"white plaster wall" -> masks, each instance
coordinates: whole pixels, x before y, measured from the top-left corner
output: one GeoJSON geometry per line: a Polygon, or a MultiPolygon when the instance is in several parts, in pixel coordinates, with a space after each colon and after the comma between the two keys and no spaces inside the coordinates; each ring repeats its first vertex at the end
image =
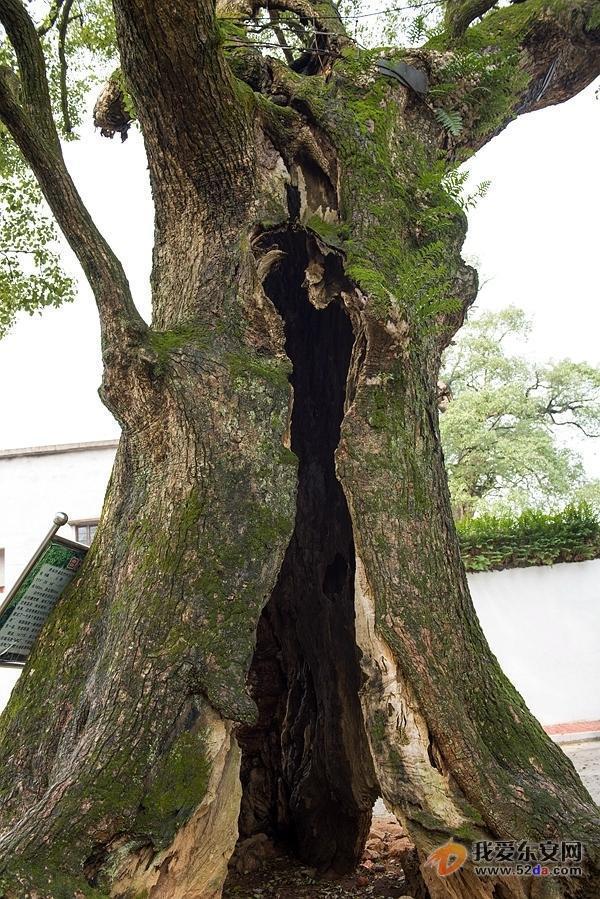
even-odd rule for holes
{"type": "MultiPolygon", "coordinates": [[[[587,562],[474,574],[468,576],[474,603],[484,631],[501,665],[522,695],[533,713],[545,724],[600,718],[600,560],[587,562]]],[[[63,452],[55,454],[0,458],[0,546],[5,548],[7,590],[18,575],[49,528],[56,512],[65,511],[72,520],[97,519],[99,515],[115,452],[113,446],[76,452],[63,452]]],[[[0,667],[0,709],[4,707],[20,671],[0,667]]],[[[73,529],[68,525],[59,532],[73,539],[73,529]]]]}
{"type": "MultiPolygon", "coordinates": [[[[75,452],[0,458],[0,545],[5,551],[6,589],[8,590],[48,531],[57,512],[66,512],[71,520],[98,519],[116,451],[112,446],[75,452]]],[[[75,540],[74,528],[67,524],[58,532],[63,536],[75,540]]]]}
{"type": "Polygon", "coordinates": [[[543,724],[551,724],[600,719],[600,559],[578,563],[566,563],[548,566],[469,574],[469,582],[474,603],[484,632],[503,669],[523,696],[530,709],[543,724]]]}
{"type": "MultiPolygon", "coordinates": [[[[6,594],[50,528],[55,513],[65,511],[73,521],[99,518],[106,488],[116,451],[113,447],[98,448],[44,455],[25,455],[0,459],[0,547],[5,549],[5,572],[6,594]]],[[[0,711],[6,704],[20,673],[20,669],[0,668],[0,711]]],[[[75,540],[74,528],[69,524],[60,529],[59,534],[75,540]]]]}

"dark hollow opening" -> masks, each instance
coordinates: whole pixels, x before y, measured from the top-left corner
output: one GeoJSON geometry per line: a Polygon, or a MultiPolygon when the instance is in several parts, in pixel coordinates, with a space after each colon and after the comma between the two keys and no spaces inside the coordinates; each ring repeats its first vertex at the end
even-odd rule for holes
{"type": "Polygon", "coordinates": [[[359,702],[361,679],[354,618],[354,583],[355,561],[352,528],[346,501],[335,471],[334,453],[340,437],[348,373],[354,338],[349,316],[336,298],[322,311],[310,304],[304,284],[308,255],[307,233],[291,229],[266,236],[264,250],[277,246],[287,254],[266,279],[265,290],[284,320],[287,352],[293,364],[294,399],[291,426],[291,444],[300,461],[295,528],[276,585],[258,625],[256,649],[249,677],[250,689],[260,711],[257,725],[240,729],[243,795],[239,825],[240,841],[262,832],[311,866],[342,872],[353,868],[359,860],[370,825],[372,807],[378,792],[359,702]]]}

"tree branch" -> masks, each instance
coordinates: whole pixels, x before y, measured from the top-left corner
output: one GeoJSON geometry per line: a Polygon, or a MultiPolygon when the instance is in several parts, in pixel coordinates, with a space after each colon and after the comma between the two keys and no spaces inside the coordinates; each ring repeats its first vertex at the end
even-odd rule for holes
{"type": "Polygon", "coordinates": [[[38,28],[37,32],[40,37],[45,36],[54,26],[59,16],[64,0],[56,0],[50,9],[47,17],[38,28]]]}
{"type": "Polygon", "coordinates": [[[589,432],[579,423],[573,420],[560,422],[555,419],[553,413],[549,413],[553,425],[558,426],[571,426],[576,428],[582,432],[586,437],[592,438],[596,438],[600,437],[600,433],[593,433],[589,432]]]}
{"type": "Polygon", "coordinates": [[[282,29],[279,24],[279,15],[277,11],[273,10],[269,10],[269,16],[272,30],[276,37],[282,49],[283,54],[289,66],[294,63],[294,55],[291,49],[288,47],[285,36],[282,29]]]}
{"type": "Polygon", "coordinates": [[[236,18],[241,21],[254,18],[262,8],[282,12],[294,13],[303,24],[312,24],[316,31],[334,38],[337,46],[351,43],[347,33],[346,28],[335,3],[330,0],[321,0],[321,2],[311,2],[311,0],[217,0],[217,14],[225,18],[236,18]]]}
{"type": "Polygon", "coordinates": [[[158,216],[169,210],[180,219],[182,204],[187,208],[195,195],[212,215],[243,215],[252,197],[254,178],[254,144],[251,95],[242,95],[221,52],[221,34],[215,20],[213,3],[208,0],[114,0],[116,27],[125,84],[131,92],[146,145],[151,182],[158,216]]]}
{"type": "Polygon", "coordinates": [[[530,396],[532,392],[536,391],[540,386],[540,378],[539,373],[536,369],[535,373],[536,377],[535,383],[526,388],[525,394],[526,398],[530,396]]]}
{"type": "MultiPolygon", "coordinates": [[[[600,15],[600,2],[596,0],[580,0],[571,4],[543,5],[540,15],[532,22],[523,37],[521,53],[521,63],[529,76],[529,84],[517,100],[515,111],[517,115],[554,105],[568,100],[589,85],[600,73],[600,27],[589,28],[588,24],[600,15]]],[[[518,12],[514,6],[509,12],[518,12]]]]}
{"type": "Polygon", "coordinates": [[[448,0],[446,7],[446,25],[450,32],[454,37],[458,37],[463,34],[475,19],[482,16],[497,4],[497,0],[448,0]]]}
{"type": "Polygon", "coordinates": [[[109,352],[125,349],[147,329],[135,307],[122,266],[96,227],[75,187],[65,164],[52,112],[44,59],[39,37],[32,21],[20,0],[0,0],[0,19],[16,52],[21,78],[20,93],[23,99],[21,104],[13,90],[7,70],[0,72],[0,118],[8,129],[36,177],[43,193],[59,225],[82,267],[93,291],[99,311],[104,349],[109,352]]]}
{"type": "MultiPolygon", "coordinates": [[[[285,56],[288,65],[297,71],[306,65],[314,69],[316,59],[324,62],[336,57],[341,48],[351,43],[337,8],[330,0],[314,3],[309,0],[218,0],[216,10],[218,22],[226,29],[228,24],[241,25],[255,18],[263,7],[268,10],[272,29],[285,56]],[[293,48],[289,47],[280,26],[279,12],[293,13],[298,18],[286,20],[285,25],[303,41],[312,36],[314,40],[311,48],[306,47],[298,59],[294,58],[293,48]]],[[[193,60],[192,68],[184,64],[180,76],[187,84],[183,99],[179,98],[168,106],[167,110],[156,116],[156,101],[149,110],[146,122],[139,100],[135,100],[136,111],[140,107],[140,124],[152,147],[152,132],[158,131],[164,139],[165,126],[173,112],[183,112],[190,101],[195,99],[192,110],[185,113],[181,123],[187,128],[202,109],[204,100],[209,102],[209,112],[196,127],[196,136],[201,137],[207,163],[214,163],[215,154],[210,150],[216,136],[223,128],[218,124],[219,108],[214,101],[219,93],[224,107],[238,115],[235,105],[239,100],[230,77],[229,66],[221,57],[217,39],[210,36],[210,29],[215,30],[217,25],[209,16],[209,25],[204,29],[205,41],[198,59],[193,60]],[[216,77],[216,86],[210,84],[216,77]]],[[[94,121],[103,136],[112,137],[118,131],[124,140],[133,117],[124,95],[122,74],[117,70],[99,95],[94,111],[94,121]]],[[[132,20],[123,19],[122,39],[124,47],[131,46],[130,72],[123,69],[135,99],[136,90],[142,98],[150,92],[143,86],[141,75],[148,76],[149,71],[142,61],[142,52],[133,39],[132,20]],[[141,51],[135,60],[135,50],[141,51]]],[[[148,21],[144,28],[157,28],[157,23],[148,21]]],[[[221,158],[224,136],[219,145],[217,157],[221,158]]],[[[217,181],[226,186],[221,172],[217,181]]],[[[243,46],[236,36],[232,40],[236,45],[243,46]]],[[[233,189],[235,194],[239,186],[239,178],[233,189]]],[[[162,163],[158,166],[163,177],[164,169],[162,163]]],[[[247,133],[241,136],[243,141],[247,139],[247,133]]]]}
{"type": "Polygon", "coordinates": [[[464,28],[466,19],[471,18],[478,0],[448,6],[449,22],[446,33],[439,43],[449,51],[459,54],[476,52],[479,58],[487,60],[486,71],[475,75],[469,75],[464,83],[457,83],[456,94],[447,100],[460,111],[465,125],[464,133],[460,135],[458,146],[474,151],[478,149],[519,115],[565,101],[589,85],[600,73],[600,0],[578,0],[568,3],[535,0],[495,9],[493,3],[481,4],[492,10],[478,23],[464,28]],[[489,116],[489,108],[498,107],[498,113],[489,116]]]}
{"type": "Polygon", "coordinates": [[[59,140],[53,120],[44,56],[39,37],[31,19],[20,0],[0,0],[0,20],[15,51],[20,72],[22,105],[25,111],[35,122],[37,127],[47,140],[55,147],[59,147],[59,140]]]}
{"type": "Polygon", "coordinates": [[[69,22],[70,13],[74,0],[66,0],[60,21],[58,33],[58,51],[60,67],[60,82],[61,106],[63,117],[63,122],[65,133],[69,134],[73,130],[70,116],[68,98],[67,73],[68,67],[66,52],[66,40],[69,22]]]}

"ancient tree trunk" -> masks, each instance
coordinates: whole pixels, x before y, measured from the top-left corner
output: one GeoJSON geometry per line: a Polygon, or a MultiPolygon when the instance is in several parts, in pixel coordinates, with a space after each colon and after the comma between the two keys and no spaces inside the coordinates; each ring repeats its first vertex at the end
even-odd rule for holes
{"type": "MultiPolygon", "coordinates": [[[[25,88],[21,103],[0,80],[0,113],[35,173],[94,287],[103,328],[104,397],[124,431],[97,537],[82,572],[52,616],[0,722],[1,770],[0,887],[5,897],[219,897],[236,840],[264,832],[318,869],[348,870],[360,858],[375,796],[382,795],[414,839],[421,861],[448,837],[581,840],[586,846],[586,877],[544,886],[509,877],[482,882],[468,865],[445,881],[423,867],[429,894],[436,897],[592,896],[599,889],[600,817],[569,761],[544,733],[492,657],[473,610],[453,526],[438,432],[436,390],[440,356],[476,295],[476,276],[459,258],[466,222],[445,178],[446,166],[478,146],[518,113],[567,98],[600,71],[599,30],[589,25],[598,3],[530,4],[494,12],[468,27],[491,4],[448,4],[449,30],[432,45],[402,58],[428,75],[431,91],[423,97],[377,71],[378,54],[352,48],[331,6],[284,0],[269,6],[295,13],[314,41],[291,67],[238,45],[225,52],[227,23],[217,28],[210,3],[114,0],[123,68],[145,138],[156,211],[152,328],[137,316],[122,269],[93,227],[66,171],[51,120],[40,46],[20,0],[0,0],[0,15],[17,53],[25,88]],[[444,126],[448,109],[461,112],[462,132],[451,136],[444,126]]],[[[259,6],[227,4],[222,15],[246,18],[259,6]]]]}

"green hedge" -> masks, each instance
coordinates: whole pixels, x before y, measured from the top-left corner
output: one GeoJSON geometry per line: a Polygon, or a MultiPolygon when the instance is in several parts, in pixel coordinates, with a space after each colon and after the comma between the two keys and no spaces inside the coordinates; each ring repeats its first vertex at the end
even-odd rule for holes
{"type": "Polygon", "coordinates": [[[583,504],[576,506],[569,506],[561,512],[550,514],[528,511],[518,516],[484,516],[459,522],[457,526],[464,564],[468,571],[481,571],[587,560],[600,557],[600,521],[588,505],[583,504]]]}

